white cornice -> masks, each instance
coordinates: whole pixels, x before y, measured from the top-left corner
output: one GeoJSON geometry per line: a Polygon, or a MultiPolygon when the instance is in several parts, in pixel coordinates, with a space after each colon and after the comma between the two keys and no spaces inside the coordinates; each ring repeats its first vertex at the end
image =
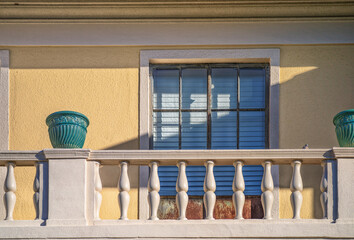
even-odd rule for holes
{"type": "Polygon", "coordinates": [[[293,20],[307,18],[336,18],[350,18],[354,17],[354,1],[350,0],[338,1],[321,0],[303,1],[296,0],[288,1],[276,1],[272,0],[254,1],[210,1],[206,0],[192,1],[163,1],[159,0],[151,1],[119,1],[115,0],[100,2],[102,1],[43,1],[39,0],[25,1],[11,1],[0,2],[0,21],[5,22],[25,20],[49,22],[55,20],[81,21],[84,20],[104,20],[109,21],[116,20],[135,21],[158,20],[166,20],[221,19],[245,20],[264,19],[293,20]]]}

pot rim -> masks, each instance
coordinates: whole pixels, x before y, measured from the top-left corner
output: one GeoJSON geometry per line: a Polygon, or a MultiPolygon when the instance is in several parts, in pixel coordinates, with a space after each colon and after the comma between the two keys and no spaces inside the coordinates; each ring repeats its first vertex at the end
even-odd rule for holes
{"type": "Polygon", "coordinates": [[[333,124],[336,125],[335,123],[338,118],[343,115],[348,114],[354,114],[354,109],[347,109],[349,110],[345,110],[340,112],[334,116],[333,120],[333,124]]]}
{"type": "Polygon", "coordinates": [[[76,115],[81,117],[84,118],[87,123],[87,126],[89,126],[89,122],[90,123],[88,118],[83,114],[75,111],[65,110],[63,111],[58,111],[51,114],[46,118],[46,124],[49,125],[49,122],[54,118],[61,115],[76,115]]]}

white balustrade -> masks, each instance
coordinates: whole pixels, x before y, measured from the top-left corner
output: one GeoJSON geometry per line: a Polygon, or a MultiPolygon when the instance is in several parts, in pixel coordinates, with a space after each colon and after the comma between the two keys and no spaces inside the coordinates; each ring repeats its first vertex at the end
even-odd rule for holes
{"type": "Polygon", "coordinates": [[[5,193],[4,198],[5,207],[6,211],[6,216],[5,220],[13,221],[13,213],[16,201],[16,194],[15,196],[16,188],[16,182],[14,172],[15,163],[11,162],[6,163],[7,169],[7,173],[4,186],[5,193]]]}
{"type": "Polygon", "coordinates": [[[274,199],[274,197],[273,193],[274,187],[273,180],[271,172],[272,161],[271,160],[267,160],[262,164],[264,168],[264,172],[261,185],[262,192],[261,199],[262,204],[264,213],[264,219],[272,219],[271,212],[274,199]]]}
{"type": "Polygon", "coordinates": [[[293,211],[293,219],[300,219],[300,212],[303,198],[302,195],[303,186],[300,169],[301,169],[301,165],[302,161],[300,160],[296,160],[292,161],[293,172],[291,181],[290,185],[290,189],[292,193],[290,198],[291,200],[291,204],[293,211]]]}
{"type": "MultiPolygon", "coordinates": [[[[291,164],[293,168],[290,186],[291,194],[291,202],[294,219],[300,219],[302,201],[303,181],[301,175],[301,164],[322,164],[323,172],[320,187],[321,193],[320,198],[324,220],[315,220],[328,223],[336,220],[334,224],[353,220],[350,204],[353,204],[345,197],[352,192],[345,190],[353,186],[346,180],[352,177],[351,171],[354,166],[354,153],[352,149],[346,148],[335,148],[336,155],[332,155],[330,150],[317,149],[296,150],[222,151],[187,151],[183,150],[175,151],[95,151],[80,149],[48,149],[43,151],[45,159],[37,152],[0,152],[0,166],[6,166],[7,173],[4,182],[4,201],[7,221],[2,221],[3,226],[21,225],[21,221],[17,223],[11,223],[16,202],[16,183],[14,170],[15,166],[36,166],[36,173],[33,184],[33,200],[37,221],[27,221],[26,224],[33,226],[41,226],[44,221],[46,226],[67,226],[105,225],[112,224],[108,221],[100,221],[99,214],[102,201],[102,183],[99,169],[101,165],[115,165],[120,164],[120,176],[118,181],[120,220],[128,220],[129,197],[130,185],[128,171],[129,165],[143,166],[149,163],[150,171],[147,187],[150,220],[158,220],[157,214],[160,201],[160,182],[158,174],[158,165],[173,165],[177,163],[178,173],[176,184],[176,202],[178,210],[178,220],[187,220],[188,193],[189,188],[186,171],[187,164],[198,165],[204,164],[206,168],[204,183],[204,195],[205,219],[212,220],[216,201],[216,182],[213,171],[215,165],[229,165],[233,163],[235,170],[232,186],[233,192],[232,199],[236,212],[235,219],[243,219],[243,210],[245,203],[245,181],[242,170],[245,164],[258,165],[263,163],[264,171],[261,187],[262,191],[261,199],[264,213],[264,219],[272,219],[272,207],[274,200],[274,186],[272,174],[272,164],[291,164]],[[344,210],[349,205],[348,212],[344,210]]],[[[124,224],[135,224],[133,220],[124,224]]],[[[273,220],[276,224],[282,221],[273,220]]],[[[297,222],[302,223],[307,220],[302,220],[297,222]]],[[[183,225],[188,223],[179,222],[183,225]]]]}
{"type": "Polygon", "coordinates": [[[100,167],[100,163],[99,162],[95,162],[94,165],[94,186],[95,190],[94,195],[94,218],[95,220],[99,220],[100,218],[99,216],[101,204],[102,202],[102,193],[101,195],[102,187],[102,183],[100,175],[100,170],[99,172],[100,167]]]}
{"type": "Polygon", "coordinates": [[[120,167],[121,171],[118,184],[118,188],[119,192],[118,199],[120,210],[121,213],[120,220],[128,220],[128,215],[127,217],[130,198],[129,194],[130,188],[130,183],[128,173],[128,161],[124,161],[120,163],[120,167]]]}
{"type": "Polygon", "coordinates": [[[150,174],[148,182],[148,187],[149,195],[148,193],[149,213],[149,220],[160,220],[157,216],[157,212],[160,200],[159,189],[160,191],[160,183],[158,173],[158,165],[159,165],[157,161],[153,161],[149,163],[150,169],[150,174]]]}
{"type": "Polygon", "coordinates": [[[323,214],[323,218],[326,219],[328,216],[327,210],[328,196],[327,190],[328,186],[327,175],[327,161],[325,160],[321,163],[323,170],[323,172],[321,180],[320,187],[321,192],[320,199],[323,214]]]}
{"type": "Polygon", "coordinates": [[[188,189],[188,182],[186,174],[186,163],[185,161],[181,161],[177,163],[178,169],[178,175],[176,183],[176,192],[177,190],[176,198],[176,202],[179,214],[178,220],[187,220],[186,215],[186,211],[188,203],[188,193],[187,195],[188,189]]]}
{"type": "Polygon", "coordinates": [[[39,164],[37,163],[35,163],[36,173],[35,178],[33,184],[33,190],[34,192],[33,197],[33,201],[35,209],[36,215],[35,219],[39,219],[39,198],[40,200],[39,192],[40,188],[39,175],[39,164]]]}
{"type": "Polygon", "coordinates": [[[243,219],[243,209],[245,201],[245,196],[243,192],[244,192],[245,188],[245,184],[242,169],[244,162],[239,160],[234,162],[235,172],[232,188],[234,193],[233,192],[232,198],[235,209],[235,213],[236,213],[235,219],[243,219]]]}
{"type": "Polygon", "coordinates": [[[206,173],[204,181],[204,192],[205,192],[203,200],[204,200],[204,205],[206,212],[206,214],[205,219],[212,220],[214,220],[213,213],[216,201],[216,196],[214,192],[215,192],[216,188],[216,184],[213,172],[214,162],[215,161],[208,161],[205,163],[206,169],[206,173]]]}

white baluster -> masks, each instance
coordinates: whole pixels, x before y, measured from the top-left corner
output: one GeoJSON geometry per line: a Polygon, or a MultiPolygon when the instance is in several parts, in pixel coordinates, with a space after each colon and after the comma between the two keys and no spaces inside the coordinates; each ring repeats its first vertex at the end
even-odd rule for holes
{"type": "Polygon", "coordinates": [[[128,162],[124,161],[120,163],[120,166],[121,172],[118,184],[118,189],[120,192],[118,196],[118,200],[121,214],[120,220],[128,220],[127,213],[128,215],[128,210],[130,198],[129,194],[130,188],[130,183],[128,173],[128,162]]]}
{"type": "Polygon", "coordinates": [[[33,197],[33,201],[35,209],[36,215],[35,220],[39,219],[39,192],[40,188],[39,177],[39,164],[35,162],[36,174],[33,185],[33,189],[34,193],[33,197]]]}
{"type": "Polygon", "coordinates": [[[245,189],[245,184],[242,171],[242,168],[244,164],[243,161],[238,160],[234,162],[235,169],[235,173],[232,187],[234,192],[232,196],[233,203],[235,208],[235,212],[236,214],[235,219],[243,219],[243,209],[245,201],[245,196],[243,192],[245,189]]]}
{"type": "Polygon", "coordinates": [[[212,220],[214,220],[213,213],[216,200],[215,189],[216,191],[216,185],[214,176],[213,172],[214,162],[212,161],[208,161],[205,163],[206,169],[206,173],[204,181],[204,193],[205,191],[204,198],[203,197],[206,212],[206,216],[205,219],[212,220]]]}
{"type": "Polygon", "coordinates": [[[328,216],[327,211],[327,203],[328,199],[327,190],[328,186],[327,177],[327,161],[325,160],[321,163],[323,170],[323,172],[320,187],[321,192],[320,199],[322,209],[323,213],[323,217],[325,220],[328,216]]]}
{"type": "Polygon", "coordinates": [[[159,220],[157,216],[157,212],[160,200],[159,189],[160,191],[160,183],[158,173],[158,161],[154,161],[149,164],[150,168],[150,174],[148,182],[148,188],[149,194],[148,193],[149,212],[149,220],[159,220]]]}
{"type": "Polygon", "coordinates": [[[96,220],[100,220],[99,214],[102,201],[102,193],[101,195],[102,187],[102,181],[101,181],[99,169],[100,169],[100,164],[99,162],[95,162],[94,167],[95,168],[94,183],[95,190],[94,195],[94,219],[96,220]]]}
{"type": "Polygon", "coordinates": [[[178,177],[176,183],[176,189],[177,193],[176,198],[176,202],[179,213],[179,217],[178,220],[187,220],[186,215],[186,211],[188,203],[188,193],[187,195],[188,187],[188,182],[186,174],[186,163],[185,161],[181,161],[177,163],[178,169],[178,177]]]}
{"type": "Polygon", "coordinates": [[[303,198],[302,195],[301,191],[303,190],[303,186],[300,169],[301,169],[301,165],[302,161],[300,160],[294,160],[293,162],[292,160],[293,173],[290,185],[290,189],[292,193],[290,198],[293,211],[293,219],[300,219],[300,212],[303,198]]]}
{"type": "Polygon", "coordinates": [[[15,163],[11,162],[9,162],[5,165],[7,165],[7,173],[4,186],[5,193],[4,197],[4,201],[6,210],[6,216],[5,220],[9,220],[12,221],[13,219],[13,213],[16,201],[16,194],[15,196],[16,188],[16,182],[14,172],[15,163]]]}
{"type": "Polygon", "coordinates": [[[271,160],[267,160],[262,164],[264,168],[264,172],[262,182],[261,188],[262,190],[261,200],[263,208],[264,214],[264,219],[272,219],[271,212],[274,199],[274,197],[273,193],[274,187],[273,180],[271,172],[272,161],[271,160]]]}

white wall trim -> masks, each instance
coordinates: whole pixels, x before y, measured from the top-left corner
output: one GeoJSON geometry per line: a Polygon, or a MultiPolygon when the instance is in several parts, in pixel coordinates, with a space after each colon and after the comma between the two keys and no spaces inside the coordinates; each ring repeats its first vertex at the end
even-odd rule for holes
{"type": "MultiPolygon", "coordinates": [[[[274,149],[279,148],[279,89],[280,53],[279,49],[274,48],[272,49],[214,49],[192,50],[142,50],[140,53],[140,96],[139,103],[140,111],[139,115],[140,139],[140,149],[149,149],[149,140],[151,136],[151,95],[151,91],[149,67],[150,63],[197,63],[206,62],[210,63],[215,62],[269,62],[270,66],[270,86],[269,109],[269,124],[270,148],[274,149]]],[[[139,216],[146,220],[148,210],[146,202],[147,196],[147,185],[148,167],[140,168],[139,210],[139,216]]],[[[273,207],[273,218],[279,218],[279,167],[274,165],[272,170],[274,183],[274,191],[275,201],[273,207]]]]}
{"type": "MultiPolygon", "coordinates": [[[[0,150],[9,150],[9,50],[0,50],[0,150]]],[[[6,176],[6,167],[0,166],[0,183],[4,183],[6,176]]],[[[5,212],[3,200],[3,197],[0,197],[0,219],[5,219],[5,212]]],[[[2,186],[0,189],[0,195],[2,196],[4,195],[4,190],[2,186]]]]}
{"type": "Polygon", "coordinates": [[[8,150],[9,148],[9,50],[0,50],[0,150],[8,150]]]}
{"type": "Polygon", "coordinates": [[[354,34],[351,33],[354,28],[354,20],[349,21],[324,21],[320,22],[312,21],[286,22],[265,22],[261,21],[247,22],[218,22],[214,21],[202,22],[193,22],[189,21],[181,22],[176,22],[112,23],[26,23],[0,23],[0,46],[97,46],[169,46],[182,45],[187,46],[214,45],[277,45],[306,44],[354,44],[354,34]]]}

